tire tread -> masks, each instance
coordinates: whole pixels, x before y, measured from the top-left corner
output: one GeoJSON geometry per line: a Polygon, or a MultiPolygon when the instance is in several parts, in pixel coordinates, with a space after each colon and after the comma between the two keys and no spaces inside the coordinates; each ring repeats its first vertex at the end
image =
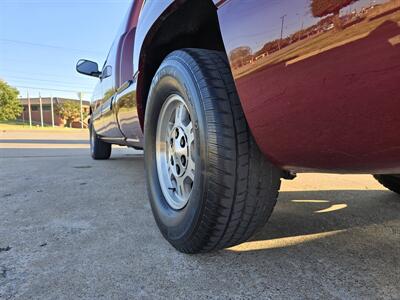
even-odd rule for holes
{"type": "Polygon", "coordinates": [[[208,192],[203,214],[193,238],[185,243],[172,244],[179,250],[188,253],[207,252],[232,246],[244,242],[266,223],[275,205],[280,185],[280,171],[266,160],[253,139],[246,121],[225,54],[221,52],[201,49],[183,49],[169,54],[168,59],[177,59],[186,64],[197,80],[202,98],[207,123],[208,145],[208,171],[210,176],[206,188],[208,192]]]}
{"type": "Polygon", "coordinates": [[[93,159],[98,160],[102,160],[109,159],[111,155],[112,145],[109,143],[102,141],[98,136],[94,130],[93,126],[91,124],[90,127],[90,131],[91,139],[94,139],[93,144],[91,142],[91,155],[93,159]]]}

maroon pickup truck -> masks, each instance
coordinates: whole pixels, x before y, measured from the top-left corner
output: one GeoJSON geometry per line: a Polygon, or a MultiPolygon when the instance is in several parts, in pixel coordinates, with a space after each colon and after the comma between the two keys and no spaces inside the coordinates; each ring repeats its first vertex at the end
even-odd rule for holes
{"type": "Polygon", "coordinates": [[[205,252],[232,246],[245,241],[268,220],[276,203],[281,178],[291,178],[300,172],[372,173],[383,185],[396,192],[400,190],[400,160],[400,0],[245,0],[134,0],[102,68],[89,60],[80,60],[77,65],[78,72],[100,78],[94,93],[90,114],[91,155],[95,159],[110,158],[112,143],[143,149],[149,198],[156,221],[163,235],[178,250],[187,253],[205,252]]]}

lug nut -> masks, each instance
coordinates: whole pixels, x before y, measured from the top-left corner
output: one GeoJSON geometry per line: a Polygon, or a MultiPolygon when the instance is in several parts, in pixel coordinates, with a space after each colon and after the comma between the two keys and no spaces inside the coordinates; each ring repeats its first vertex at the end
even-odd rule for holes
{"type": "Polygon", "coordinates": [[[183,136],[180,141],[181,148],[182,147],[186,146],[185,145],[185,140],[183,136]]]}
{"type": "Polygon", "coordinates": [[[179,165],[176,165],[176,169],[177,175],[180,175],[180,169],[179,165]]]}

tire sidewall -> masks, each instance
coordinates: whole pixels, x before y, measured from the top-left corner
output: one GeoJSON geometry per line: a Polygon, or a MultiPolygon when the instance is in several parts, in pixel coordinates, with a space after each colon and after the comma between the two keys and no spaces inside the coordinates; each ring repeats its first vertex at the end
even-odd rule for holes
{"type": "Polygon", "coordinates": [[[181,56],[174,53],[166,58],[156,73],[151,86],[146,107],[144,127],[145,163],[146,168],[147,186],[153,214],[162,233],[172,244],[179,244],[190,239],[199,224],[204,206],[206,178],[207,148],[206,126],[205,115],[200,92],[196,79],[190,69],[187,59],[190,60],[190,56],[186,55],[187,60],[183,60],[181,56]],[[163,194],[158,177],[156,157],[156,134],[159,115],[161,108],[165,101],[172,94],[177,94],[183,98],[189,111],[193,125],[195,140],[195,178],[192,191],[186,206],[180,210],[175,210],[170,207],[163,194]]]}

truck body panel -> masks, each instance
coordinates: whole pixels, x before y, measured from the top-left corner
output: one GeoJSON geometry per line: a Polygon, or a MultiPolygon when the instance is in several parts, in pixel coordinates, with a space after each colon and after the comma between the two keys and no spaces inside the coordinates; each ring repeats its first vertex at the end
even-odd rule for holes
{"type": "Polygon", "coordinates": [[[342,28],[333,27],[334,19],[313,17],[310,9],[311,1],[285,1],[229,0],[218,9],[221,31],[242,105],[251,130],[260,148],[275,163],[285,169],[300,171],[320,171],[374,173],[400,172],[400,116],[398,112],[400,105],[400,1],[374,1],[375,7],[371,6],[371,1],[361,0],[341,9],[342,28]],[[234,57],[240,52],[249,51],[253,55],[246,57],[234,57]]]}
{"type": "MultiPolygon", "coordinates": [[[[340,14],[329,12],[318,14],[312,10],[313,0],[294,1],[290,0],[212,0],[217,8],[220,30],[236,86],[247,121],[260,149],[270,160],[283,169],[298,172],[317,171],[347,173],[400,173],[400,140],[398,132],[400,123],[400,0],[359,0],[339,9],[340,14]]],[[[151,46],[152,38],[168,16],[187,1],[151,1],[135,0],[111,52],[111,65],[117,73],[107,82],[108,77],[95,92],[92,107],[92,117],[95,129],[101,136],[120,139],[120,143],[142,147],[142,128],[144,107],[142,74],[146,59],[146,52],[151,46]]]]}

